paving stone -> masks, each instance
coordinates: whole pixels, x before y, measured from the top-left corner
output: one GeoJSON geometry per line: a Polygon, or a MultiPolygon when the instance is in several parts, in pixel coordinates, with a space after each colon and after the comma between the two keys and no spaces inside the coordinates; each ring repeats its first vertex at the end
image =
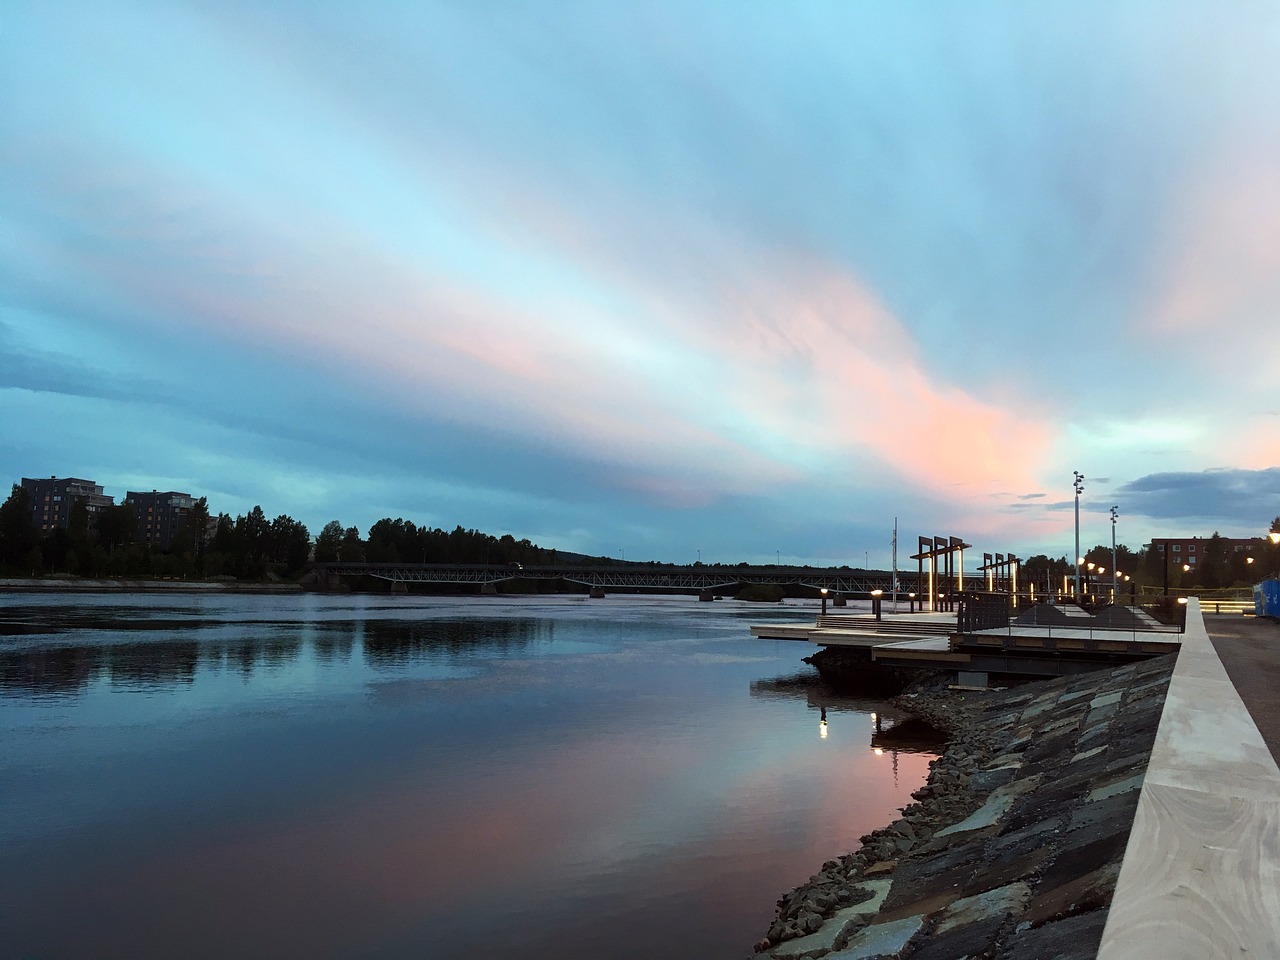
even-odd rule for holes
{"type": "Polygon", "coordinates": [[[940,934],[996,916],[1003,917],[1012,912],[1020,912],[1030,897],[1030,886],[1022,881],[955,901],[939,919],[934,929],[934,934],[940,934]]]}
{"type": "Polygon", "coordinates": [[[1069,703],[1074,700],[1078,700],[1093,693],[1091,688],[1086,690],[1072,690],[1061,695],[1057,701],[1062,704],[1069,703]]]}
{"type": "Polygon", "coordinates": [[[957,898],[974,892],[969,888],[969,882],[979,864],[975,858],[946,870],[937,869],[932,860],[924,860],[905,865],[897,873],[892,890],[885,901],[885,909],[889,910],[909,905],[941,892],[954,891],[957,898]]]}
{"type": "Polygon", "coordinates": [[[1051,855],[1050,848],[1042,845],[1014,858],[1002,857],[976,871],[964,887],[966,894],[975,894],[1007,885],[1015,881],[1029,881],[1051,855]]]}
{"type": "Polygon", "coordinates": [[[1039,777],[1026,777],[1009,783],[993,792],[981,807],[961,822],[937,832],[934,837],[945,837],[950,835],[992,826],[1006,813],[1016,798],[1034,789],[1039,783],[1039,777]]]}
{"type": "Polygon", "coordinates": [[[1103,753],[1108,749],[1107,745],[1101,745],[1077,754],[1069,759],[1072,764],[1080,762],[1103,753]]]}
{"type": "Polygon", "coordinates": [[[924,844],[914,849],[911,853],[912,858],[923,856],[930,856],[941,851],[948,850],[960,845],[977,844],[985,843],[988,839],[997,835],[1000,830],[1000,824],[994,824],[979,830],[975,830],[964,832],[952,832],[944,834],[936,834],[924,844]]]}
{"type": "Polygon", "coordinates": [[[924,926],[925,915],[914,915],[899,920],[871,925],[856,934],[844,949],[828,955],[828,960],[896,960],[906,945],[924,926]]]}
{"type": "Polygon", "coordinates": [[[1093,698],[1090,702],[1090,707],[1094,709],[1111,705],[1118,704],[1122,697],[1122,693],[1119,691],[1102,694],[1093,698]]]}
{"type": "Polygon", "coordinates": [[[876,918],[876,923],[882,923],[902,919],[915,915],[930,915],[948,907],[957,900],[961,899],[962,891],[955,889],[942,891],[933,891],[915,901],[890,909],[882,910],[876,918]]]}
{"type": "Polygon", "coordinates": [[[1073,812],[1066,826],[1068,832],[1100,822],[1119,820],[1132,825],[1138,803],[1139,791],[1130,791],[1115,796],[1093,801],[1087,801],[1073,812]]]}
{"type": "Polygon", "coordinates": [[[1056,820],[1033,823],[1004,834],[991,841],[988,848],[993,855],[1015,857],[1051,842],[1060,833],[1061,828],[1056,820]]]}
{"type": "Polygon", "coordinates": [[[1102,722],[1110,718],[1117,712],[1118,706],[1113,703],[1106,706],[1091,709],[1085,721],[1086,725],[1091,725],[1102,722]]]}
{"type": "MultiPolygon", "coordinates": [[[[1111,863],[1085,876],[1080,876],[1058,886],[1047,889],[1038,889],[1036,895],[1020,918],[1020,922],[1028,923],[1033,927],[1079,913],[1106,907],[1110,904],[1120,869],[1120,863],[1111,863]]],[[[1042,883],[1039,887],[1043,888],[1047,885],[1042,883]]]]}
{"type": "Polygon", "coordinates": [[[1099,949],[1108,911],[1099,909],[1032,929],[1022,930],[1007,938],[997,956],[998,960],[1095,960],[1099,949]]]}
{"type": "Polygon", "coordinates": [[[1065,884],[1076,878],[1088,875],[1109,864],[1118,864],[1122,861],[1127,844],[1129,831],[1125,830],[1081,845],[1059,849],[1054,856],[1053,861],[1043,872],[1039,889],[1047,890],[1065,884]]]}
{"type": "Polygon", "coordinates": [[[969,786],[978,795],[989,793],[1011,781],[1017,776],[1021,763],[1017,765],[1000,767],[993,769],[986,769],[971,776],[969,786]]]}
{"type": "Polygon", "coordinates": [[[939,934],[935,931],[928,934],[918,946],[912,946],[908,955],[911,960],[964,960],[971,957],[986,957],[993,948],[1007,920],[1005,916],[997,916],[939,934]]]}
{"type": "Polygon", "coordinates": [[[1086,800],[1090,802],[1107,799],[1131,791],[1136,791],[1140,789],[1145,778],[1145,771],[1125,779],[1096,788],[1087,795],[1086,800]]]}

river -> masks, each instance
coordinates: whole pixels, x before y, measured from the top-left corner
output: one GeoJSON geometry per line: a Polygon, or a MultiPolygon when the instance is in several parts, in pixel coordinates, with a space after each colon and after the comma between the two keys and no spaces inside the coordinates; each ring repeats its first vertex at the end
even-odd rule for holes
{"type": "Polygon", "coordinates": [[[741,959],[770,924],[776,898],[890,819],[924,781],[932,754],[872,749],[877,703],[837,695],[800,660],[813,649],[795,641],[753,640],[747,625],[767,619],[813,619],[815,605],[768,606],[682,597],[492,598],[286,595],[0,594],[0,956],[45,958],[579,958],[741,959]]]}

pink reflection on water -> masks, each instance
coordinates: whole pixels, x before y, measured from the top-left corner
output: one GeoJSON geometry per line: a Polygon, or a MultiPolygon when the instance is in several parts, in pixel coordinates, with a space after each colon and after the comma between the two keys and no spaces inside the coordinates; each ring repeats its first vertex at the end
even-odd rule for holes
{"type": "Polygon", "coordinates": [[[595,898],[593,910],[572,919],[575,940],[605,944],[621,925],[657,949],[675,928],[714,944],[707,917],[742,933],[741,949],[768,923],[776,897],[820,868],[823,861],[855,849],[858,836],[890,820],[927,773],[928,756],[901,755],[897,783],[888,775],[891,756],[875,757],[869,749],[817,752],[779,775],[763,765],[735,773],[732,762],[711,771],[692,740],[648,740],[601,734],[531,758],[511,749],[499,766],[476,778],[441,775],[418,758],[411,778],[373,784],[307,809],[243,824],[232,833],[188,837],[160,852],[98,871],[85,892],[96,906],[95,939],[108,956],[114,943],[143,955],[348,955],[381,943],[472,950],[478,941],[497,950],[543,943],[550,957],[575,905],[595,898]],[[728,802],[686,803],[708,776],[729,781],[728,802]],[[493,926],[483,937],[465,928],[479,915],[493,926]],[[813,786],[797,797],[797,782],[813,786]]]}

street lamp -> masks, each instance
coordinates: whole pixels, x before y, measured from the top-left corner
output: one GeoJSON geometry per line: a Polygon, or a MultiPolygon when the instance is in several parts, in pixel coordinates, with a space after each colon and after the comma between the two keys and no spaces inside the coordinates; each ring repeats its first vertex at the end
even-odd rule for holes
{"type": "Polygon", "coordinates": [[[1114,602],[1118,587],[1117,575],[1115,571],[1118,564],[1116,549],[1116,526],[1118,515],[1118,506],[1113,505],[1110,509],[1112,532],[1113,584],[1113,589],[1112,594],[1114,602]]]}
{"type": "MultiPolygon", "coordinates": [[[[1074,478],[1073,485],[1075,493],[1075,550],[1077,557],[1080,557],[1079,510],[1079,500],[1083,487],[1085,476],[1078,471],[1073,471],[1074,478]]],[[[1079,602],[1081,593],[1080,588],[1080,567],[1077,563],[1075,582],[1076,601],[1079,602]]]]}
{"type": "Polygon", "coordinates": [[[828,588],[824,587],[820,589],[821,597],[821,615],[825,617],[827,610],[827,602],[828,588]]]}

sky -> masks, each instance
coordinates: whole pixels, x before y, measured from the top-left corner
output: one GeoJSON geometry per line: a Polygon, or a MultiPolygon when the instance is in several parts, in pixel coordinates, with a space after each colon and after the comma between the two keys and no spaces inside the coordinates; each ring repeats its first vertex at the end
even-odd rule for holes
{"type": "Polygon", "coordinates": [[[1280,7],[1268,2],[786,2],[234,2],[9,2],[0,22],[0,482],[51,475],[91,478],[120,500],[129,488],[206,495],[212,512],[289,514],[316,531],[332,518],[365,530],[382,516],[528,538],[544,546],[636,560],[889,565],[895,516],[904,558],[920,536],[961,536],[981,551],[1066,556],[1074,550],[1073,470],[1082,472],[1081,544],[1110,543],[1113,504],[1118,541],[1137,548],[1154,536],[1260,535],[1280,511],[1280,411],[1275,306],[1280,300],[1280,7]]]}

